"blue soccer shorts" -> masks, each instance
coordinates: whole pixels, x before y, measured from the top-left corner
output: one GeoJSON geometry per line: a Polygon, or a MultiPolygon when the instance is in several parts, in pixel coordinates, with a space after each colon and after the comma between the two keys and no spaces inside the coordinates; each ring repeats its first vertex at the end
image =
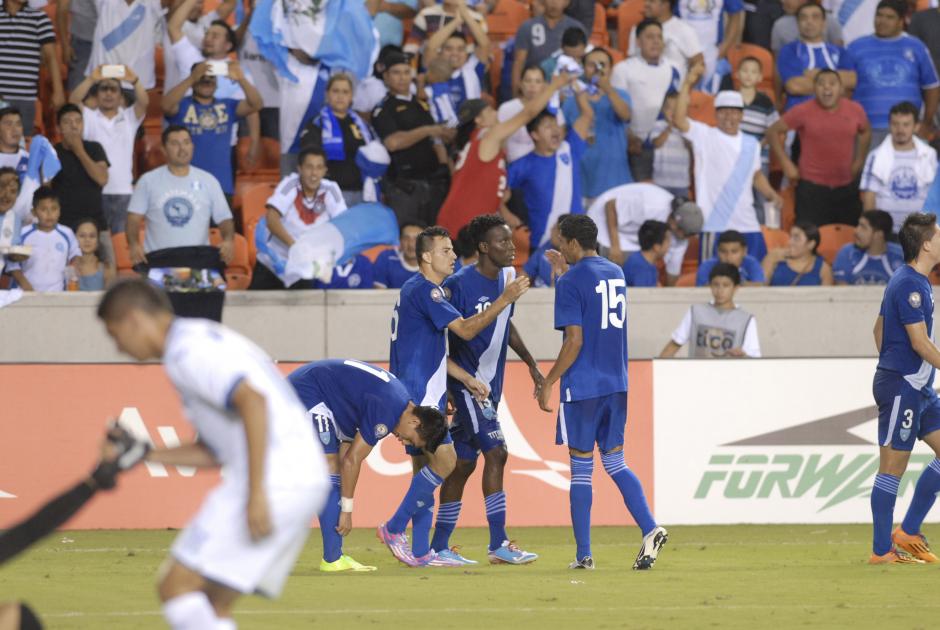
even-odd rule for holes
{"type": "Polygon", "coordinates": [[[458,458],[465,460],[476,460],[480,452],[485,453],[499,446],[506,446],[498,418],[489,419],[484,416],[483,411],[478,401],[466,390],[461,390],[455,394],[455,404],[456,410],[451,430],[458,458]]]}
{"type": "Polygon", "coordinates": [[[337,454],[339,450],[339,441],[332,410],[323,401],[311,401],[315,403],[307,412],[308,419],[312,422],[314,430],[320,441],[326,454],[337,454]]]}
{"type": "Polygon", "coordinates": [[[932,388],[916,389],[900,374],[884,370],[876,370],[873,385],[873,393],[879,411],[878,432],[879,446],[891,446],[894,450],[911,451],[916,440],[940,429],[940,399],[932,388]]]}
{"type": "Polygon", "coordinates": [[[561,403],[556,426],[556,443],[583,452],[593,452],[595,443],[602,452],[607,452],[624,444],[624,440],[627,412],[627,392],[619,392],[603,396],[579,401],[561,403]]]}

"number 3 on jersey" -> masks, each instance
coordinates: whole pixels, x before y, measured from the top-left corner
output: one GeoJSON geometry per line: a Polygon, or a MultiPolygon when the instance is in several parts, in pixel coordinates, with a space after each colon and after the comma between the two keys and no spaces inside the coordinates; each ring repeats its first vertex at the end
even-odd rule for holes
{"type": "Polygon", "coordinates": [[[621,279],[600,280],[595,288],[595,292],[601,295],[602,302],[601,317],[601,330],[607,329],[609,325],[616,328],[623,328],[626,318],[626,309],[625,280],[621,279]]]}

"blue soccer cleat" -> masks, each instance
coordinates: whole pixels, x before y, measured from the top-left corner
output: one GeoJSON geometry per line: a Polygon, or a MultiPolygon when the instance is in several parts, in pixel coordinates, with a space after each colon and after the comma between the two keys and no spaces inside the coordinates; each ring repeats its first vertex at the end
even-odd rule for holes
{"type": "Polygon", "coordinates": [[[436,567],[457,567],[464,566],[464,563],[452,556],[446,556],[431,549],[426,555],[414,558],[415,564],[409,566],[436,567]]]}
{"type": "Polygon", "coordinates": [[[488,556],[490,564],[509,564],[518,565],[531,563],[538,559],[538,555],[534,553],[523,551],[512,541],[504,541],[500,547],[495,550],[489,551],[488,556]]]}
{"type": "Polygon", "coordinates": [[[438,557],[443,559],[456,561],[463,565],[473,565],[478,564],[478,562],[464,557],[458,552],[459,547],[456,546],[449,549],[442,550],[437,552],[438,557]]]}

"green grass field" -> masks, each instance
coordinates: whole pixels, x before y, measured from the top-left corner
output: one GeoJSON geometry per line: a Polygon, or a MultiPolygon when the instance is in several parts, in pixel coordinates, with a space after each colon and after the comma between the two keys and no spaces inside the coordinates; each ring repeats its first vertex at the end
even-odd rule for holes
{"type": "MultiPolygon", "coordinates": [[[[566,570],[574,549],[568,528],[535,528],[510,530],[526,548],[542,555],[535,564],[519,567],[482,565],[466,569],[409,569],[397,564],[369,530],[356,530],[347,541],[346,552],[363,562],[377,564],[380,570],[372,574],[328,575],[317,571],[320,556],[319,535],[314,531],[280,601],[245,598],[236,611],[240,629],[335,627],[344,628],[509,628],[513,630],[592,627],[597,628],[738,628],[811,626],[833,628],[922,628],[935,627],[940,601],[922,595],[934,591],[940,577],[940,566],[868,567],[869,526],[759,526],[675,527],[670,530],[670,541],[652,572],[631,571],[639,540],[636,529],[595,528],[593,549],[598,568],[592,572],[566,570]]],[[[0,570],[0,599],[23,598],[31,603],[51,628],[164,628],[153,586],[154,576],[176,532],[164,531],[76,531],[58,533],[0,570]]],[[[468,557],[485,561],[486,532],[481,529],[459,529],[454,538],[468,557]]]]}

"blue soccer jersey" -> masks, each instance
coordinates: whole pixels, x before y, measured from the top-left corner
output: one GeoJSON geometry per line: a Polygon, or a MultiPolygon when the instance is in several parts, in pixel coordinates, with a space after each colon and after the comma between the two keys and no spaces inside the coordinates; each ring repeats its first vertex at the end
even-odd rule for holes
{"type": "Polygon", "coordinates": [[[626,287],[622,268],[599,256],[584,257],[556,281],[555,306],[555,328],[562,331],[568,326],[576,325],[582,328],[583,344],[575,363],[561,376],[561,401],[566,402],[584,400],[627,391],[626,287]]]}
{"type": "Polygon", "coordinates": [[[889,243],[886,253],[876,256],[870,255],[863,250],[850,243],[845,245],[839,251],[832,266],[834,281],[854,285],[882,285],[887,284],[897,269],[904,265],[903,254],[900,246],[896,243],[889,243]]]}
{"type": "Polygon", "coordinates": [[[641,252],[633,252],[626,260],[622,268],[627,285],[631,287],[656,287],[658,282],[658,270],[656,266],[648,262],[643,256],[641,252]]]}
{"type": "Polygon", "coordinates": [[[380,253],[374,262],[373,271],[374,284],[386,288],[401,288],[407,281],[418,273],[417,267],[408,267],[398,249],[388,249],[380,253]]]}
{"type": "MultiPolygon", "coordinates": [[[[749,282],[756,282],[765,283],[765,278],[761,264],[756,258],[746,253],[743,259],[740,267],[738,268],[742,283],[749,282]]],[[[718,258],[712,258],[702,262],[699,266],[696,276],[696,286],[708,286],[710,272],[719,262],[718,258]]]]}
{"type": "Polygon", "coordinates": [[[352,440],[357,432],[361,434],[365,442],[373,446],[394,429],[411,399],[406,387],[392,374],[376,366],[361,361],[336,359],[312,362],[300,367],[288,376],[288,380],[309,412],[315,415],[318,405],[325,404],[331,413],[339,439],[346,441],[352,440]]]}
{"type": "Polygon", "coordinates": [[[368,258],[360,254],[343,265],[334,266],[330,282],[326,284],[320,281],[316,281],[315,288],[326,289],[373,289],[373,265],[368,258]]]}
{"type": "Polygon", "coordinates": [[[904,265],[894,273],[886,288],[880,310],[880,314],[883,318],[883,329],[882,342],[878,365],[878,369],[894,372],[904,377],[909,384],[916,389],[932,389],[934,374],[934,368],[914,351],[905,325],[925,322],[928,335],[932,339],[934,303],[932,288],[927,277],[921,274],[908,265],[904,265]]]}
{"type": "MultiPolygon", "coordinates": [[[[498,404],[500,400],[508,346],[510,320],[514,306],[503,310],[495,320],[469,342],[452,333],[449,336],[451,359],[463,369],[490,387],[492,403],[498,404]]],[[[496,280],[491,280],[477,271],[476,265],[469,265],[447,279],[443,286],[451,292],[450,302],[465,319],[488,309],[502,292],[506,284],[515,278],[515,270],[511,267],[504,269],[496,280]]],[[[456,397],[464,388],[463,384],[449,377],[448,388],[456,397]]]]}
{"type": "Polygon", "coordinates": [[[432,406],[444,410],[447,382],[446,374],[447,356],[447,326],[462,315],[446,298],[444,289],[418,274],[404,283],[394,310],[391,325],[390,369],[405,385],[416,404],[432,406]]]}
{"type": "Polygon", "coordinates": [[[209,104],[198,103],[190,95],[180,102],[177,114],[166,118],[169,124],[177,124],[185,126],[191,134],[193,145],[192,165],[207,171],[215,177],[226,194],[234,194],[234,183],[231,159],[231,147],[232,131],[237,122],[236,112],[239,101],[232,99],[222,99],[216,98],[209,104]]]}

